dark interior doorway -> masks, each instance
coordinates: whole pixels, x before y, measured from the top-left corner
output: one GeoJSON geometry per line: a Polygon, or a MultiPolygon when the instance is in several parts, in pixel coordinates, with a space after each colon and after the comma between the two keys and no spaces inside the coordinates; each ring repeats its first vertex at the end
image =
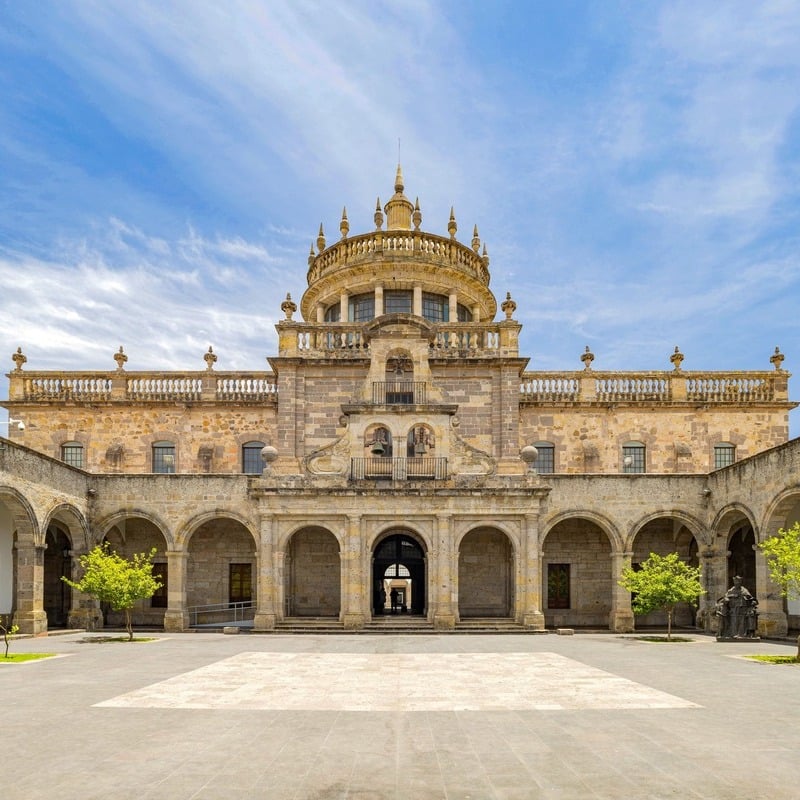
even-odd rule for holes
{"type": "Polygon", "coordinates": [[[404,613],[424,615],[426,610],[426,567],[425,554],[421,545],[408,534],[398,533],[386,537],[376,546],[373,557],[372,578],[372,604],[373,614],[380,615],[386,613],[386,598],[393,578],[409,582],[410,591],[403,593],[403,602],[404,613]]]}

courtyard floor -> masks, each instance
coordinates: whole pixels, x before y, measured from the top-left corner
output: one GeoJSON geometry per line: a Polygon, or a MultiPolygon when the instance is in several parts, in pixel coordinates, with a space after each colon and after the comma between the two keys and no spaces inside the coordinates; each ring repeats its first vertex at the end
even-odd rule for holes
{"type": "Polygon", "coordinates": [[[158,640],[146,643],[95,642],[102,634],[74,634],[13,641],[10,652],[52,652],[61,657],[16,665],[0,663],[0,749],[4,766],[0,795],[5,800],[210,800],[214,798],[274,798],[278,800],[469,800],[548,798],[584,800],[591,798],[718,798],[726,800],[794,800],[800,793],[800,666],[774,666],[742,659],[744,654],[794,654],[795,646],[773,642],[724,643],[696,634],[689,643],[660,644],[612,634],[548,635],[297,635],[145,634],[158,640]]]}

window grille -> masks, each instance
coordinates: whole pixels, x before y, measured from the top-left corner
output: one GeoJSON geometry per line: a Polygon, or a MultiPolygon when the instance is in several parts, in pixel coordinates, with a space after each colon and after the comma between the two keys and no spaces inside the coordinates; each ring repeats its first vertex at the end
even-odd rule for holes
{"type": "Polygon", "coordinates": [[[77,468],[83,468],[83,447],[80,443],[70,442],[62,445],[61,450],[61,459],[64,463],[77,468]]]}
{"type": "Polygon", "coordinates": [[[728,443],[723,443],[714,446],[714,469],[719,469],[730,465],[735,462],[735,445],[728,443]]]}
{"type": "Polygon", "coordinates": [[[622,451],[622,459],[623,473],[630,474],[645,473],[646,469],[646,450],[643,444],[636,442],[631,442],[623,446],[622,451]]]}
{"type": "Polygon", "coordinates": [[[152,450],[153,472],[161,474],[175,474],[175,446],[169,442],[158,442],[153,445],[152,450]]]}
{"type": "Polygon", "coordinates": [[[261,451],[265,445],[263,442],[253,441],[245,443],[242,447],[242,472],[245,474],[261,474],[263,470],[263,463],[261,455],[261,451]]]}

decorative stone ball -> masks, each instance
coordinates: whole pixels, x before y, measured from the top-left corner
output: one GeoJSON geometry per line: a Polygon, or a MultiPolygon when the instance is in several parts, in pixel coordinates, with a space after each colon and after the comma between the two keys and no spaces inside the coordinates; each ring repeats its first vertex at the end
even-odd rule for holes
{"type": "Polygon", "coordinates": [[[267,445],[262,448],[261,453],[261,457],[263,462],[268,465],[275,461],[278,457],[278,451],[273,445],[267,445]]]}
{"type": "Polygon", "coordinates": [[[521,449],[520,454],[521,459],[527,464],[530,465],[534,463],[538,457],[538,451],[536,447],[532,445],[527,445],[521,449]]]}

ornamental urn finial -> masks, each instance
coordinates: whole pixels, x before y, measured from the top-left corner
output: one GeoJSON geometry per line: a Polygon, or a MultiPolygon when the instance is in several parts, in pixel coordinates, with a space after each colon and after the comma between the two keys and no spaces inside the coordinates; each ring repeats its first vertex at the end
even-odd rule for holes
{"type": "Polygon", "coordinates": [[[340,224],[340,231],[342,239],[346,239],[350,228],[349,223],[346,212],[346,207],[344,207],[340,224]]]}
{"type": "Polygon", "coordinates": [[[675,371],[681,371],[681,364],[684,359],[684,355],[680,351],[678,346],[676,346],[673,353],[670,357],[670,361],[674,366],[675,371]]]}
{"type": "Polygon", "coordinates": [[[776,346],[774,353],[770,358],[770,363],[772,363],[776,370],[782,370],[782,363],[786,357],[780,352],[780,348],[776,346]]]}
{"type": "Polygon", "coordinates": [[[473,251],[477,254],[480,249],[480,240],[477,225],[477,223],[474,227],[472,242],[471,241],[473,251]]]}
{"type": "Polygon", "coordinates": [[[588,344],[585,348],[585,352],[580,356],[581,360],[584,364],[584,369],[590,372],[592,368],[591,365],[595,357],[593,353],[590,350],[588,344]]]}
{"type": "Polygon", "coordinates": [[[422,214],[420,209],[418,196],[415,200],[414,210],[412,216],[412,221],[414,225],[414,230],[419,230],[422,220],[422,214]]]}
{"type": "Polygon", "coordinates": [[[376,229],[381,230],[384,220],[384,215],[381,206],[380,199],[378,196],[376,204],[376,209],[374,215],[374,220],[376,229]]]}
{"type": "Polygon", "coordinates": [[[123,346],[120,346],[118,352],[115,353],[113,357],[116,362],[118,371],[123,371],[125,363],[128,361],[128,356],[124,353],[123,346]]]}
{"type": "Polygon", "coordinates": [[[208,347],[208,352],[204,354],[204,359],[206,363],[208,371],[212,371],[215,363],[218,358],[216,354],[215,355],[211,346],[208,347]]]}
{"type": "Polygon", "coordinates": [[[308,258],[308,263],[309,267],[312,265],[315,259],[315,256],[314,245],[312,241],[308,258]]]}
{"type": "Polygon", "coordinates": [[[323,228],[323,224],[321,222],[319,230],[319,233],[316,241],[319,252],[321,252],[325,249],[326,241],[323,228]]]}
{"type": "Polygon", "coordinates": [[[27,362],[27,358],[22,352],[21,347],[18,347],[16,352],[12,355],[12,359],[15,364],[15,371],[22,371],[23,365],[27,362]]]}
{"type": "Polygon", "coordinates": [[[454,208],[455,207],[451,206],[450,216],[447,229],[449,234],[453,240],[457,231],[457,225],[454,213],[454,208]]]}
{"type": "Polygon", "coordinates": [[[506,299],[502,302],[501,306],[501,310],[505,313],[507,320],[511,320],[513,314],[517,307],[516,302],[512,298],[510,292],[507,292],[506,299]]]}
{"type": "Polygon", "coordinates": [[[295,302],[291,299],[290,293],[287,293],[286,298],[281,305],[281,309],[285,314],[287,320],[291,321],[293,313],[297,310],[297,306],[295,302]]]}

